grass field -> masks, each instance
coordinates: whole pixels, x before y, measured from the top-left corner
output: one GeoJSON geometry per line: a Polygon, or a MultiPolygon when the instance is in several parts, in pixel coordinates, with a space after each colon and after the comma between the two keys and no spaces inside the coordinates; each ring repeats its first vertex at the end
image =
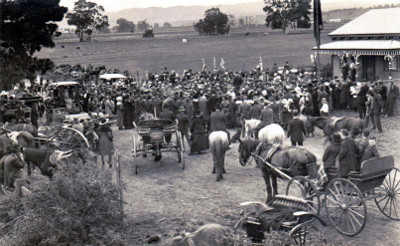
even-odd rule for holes
{"type": "MultiPolygon", "coordinates": [[[[86,65],[90,64],[97,66],[104,65],[111,68],[117,68],[122,71],[127,70],[133,73],[139,72],[143,74],[147,71],[160,73],[166,67],[170,70],[176,70],[179,74],[185,69],[201,70],[202,64],[201,58],[206,60],[207,69],[213,69],[213,57],[216,57],[218,67],[221,56],[225,61],[225,66],[229,71],[249,70],[257,65],[261,55],[265,67],[272,67],[275,62],[279,65],[283,65],[287,61],[294,66],[310,65],[310,56],[312,47],[315,46],[315,41],[311,30],[299,30],[291,34],[283,34],[278,31],[269,31],[263,27],[248,30],[236,29],[226,36],[199,36],[192,28],[185,28],[155,33],[155,39],[142,39],[140,33],[130,34],[117,34],[103,35],[94,37],[95,41],[82,43],[77,42],[76,36],[72,34],[63,36],[57,41],[55,49],[43,49],[37,56],[50,58],[57,64],[77,64],[86,65]],[[189,43],[182,43],[183,38],[187,39],[189,43]],[[247,31],[250,35],[244,36],[247,31]],[[269,34],[264,36],[264,31],[269,34]]],[[[329,42],[328,33],[332,30],[325,30],[322,36],[322,43],[329,42]]],[[[330,56],[321,56],[321,64],[329,63],[330,56]]]]}

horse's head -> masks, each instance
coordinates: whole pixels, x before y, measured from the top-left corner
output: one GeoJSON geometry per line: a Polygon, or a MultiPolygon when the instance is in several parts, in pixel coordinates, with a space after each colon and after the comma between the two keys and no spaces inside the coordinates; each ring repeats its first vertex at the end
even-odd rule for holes
{"type": "Polygon", "coordinates": [[[255,151],[259,142],[260,141],[248,140],[243,140],[239,139],[239,145],[238,149],[239,155],[239,163],[243,166],[247,166],[245,165],[249,162],[251,155],[251,153],[255,151]]]}

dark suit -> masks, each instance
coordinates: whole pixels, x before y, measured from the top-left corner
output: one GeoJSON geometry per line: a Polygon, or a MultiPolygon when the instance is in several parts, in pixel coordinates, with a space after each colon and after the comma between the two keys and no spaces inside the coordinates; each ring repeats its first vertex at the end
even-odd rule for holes
{"type": "Polygon", "coordinates": [[[326,148],[323,155],[322,159],[325,168],[331,167],[335,167],[335,165],[336,159],[340,151],[340,144],[336,143],[330,143],[326,148]]]}
{"type": "Polygon", "coordinates": [[[173,121],[175,119],[175,115],[172,111],[167,108],[166,108],[159,114],[159,118],[164,119],[169,119],[173,121]]]}
{"type": "Polygon", "coordinates": [[[350,137],[346,137],[348,138],[343,139],[340,146],[340,151],[338,156],[340,165],[340,173],[342,177],[346,177],[350,171],[354,171],[359,169],[358,165],[356,147],[352,138],[350,137]]]}
{"type": "Polygon", "coordinates": [[[287,136],[291,138],[292,146],[296,146],[297,143],[299,146],[303,146],[304,136],[306,133],[304,122],[297,118],[293,118],[295,119],[291,120],[288,126],[288,129],[287,136]]]}
{"type": "Polygon", "coordinates": [[[376,157],[378,157],[380,156],[378,151],[375,145],[374,146],[368,145],[365,149],[362,155],[360,162],[361,165],[363,161],[376,157]]]}
{"type": "Polygon", "coordinates": [[[261,117],[262,106],[258,104],[253,105],[250,109],[250,114],[251,118],[255,119],[259,119],[260,121],[261,117]]]}
{"type": "Polygon", "coordinates": [[[272,124],[273,122],[273,110],[270,108],[266,108],[261,111],[261,122],[266,125],[272,124]]]}
{"type": "Polygon", "coordinates": [[[380,133],[381,132],[382,132],[381,120],[380,119],[381,112],[383,108],[383,103],[380,94],[375,94],[370,105],[370,113],[372,118],[373,128],[374,129],[377,127],[380,133]]]}
{"type": "Polygon", "coordinates": [[[228,140],[230,140],[230,134],[227,130],[226,125],[226,121],[225,116],[223,112],[218,110],[212,113],[211,112],[209,123],[209,132],[218,131],[223,131],[227,132],[228,136],[228,140]]]}

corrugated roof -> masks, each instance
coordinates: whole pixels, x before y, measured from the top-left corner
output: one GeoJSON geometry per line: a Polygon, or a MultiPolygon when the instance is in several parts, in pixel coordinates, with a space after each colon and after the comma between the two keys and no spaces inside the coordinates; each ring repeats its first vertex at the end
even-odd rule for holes
{"type": "Polygon", "coordinates": [[[336,36],[357,35],[390,34],[400,34],[400,8],[388,8],[384,9],[374,9],[367,12],[346,24],[339,28],[329,34],[329,36],[336,36]]]}
{"type": "MultiPolygon", "coordinates": [[[[343,41],[337,41],[321,45],[320,48],[322,50],[395,50],[400,49],[400,41],[392,40],[348,40],[350,41],[345,40],[343,41]]],[[[317,46],[312,49],[317,49],[317,46]]]]}

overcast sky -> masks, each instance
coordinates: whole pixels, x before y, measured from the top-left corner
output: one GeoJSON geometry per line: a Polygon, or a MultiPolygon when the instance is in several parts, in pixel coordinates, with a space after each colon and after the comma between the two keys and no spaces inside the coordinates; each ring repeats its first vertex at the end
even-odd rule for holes
{"type": "MultiPolygon", "coordinates": [[[[117,11],[122,9],[131,8],[142,8],[155,6],[156,7],[186,6],[195,5],[204,5],[227,4],[232,4],[239,3],[252,2],[263,1],[261,0],[91,0],[92,2],[96,2],[104,7],[106,11],[117,11]]],[[[67,7],[72,10],[75,0],[61,0],[60,4],[67,7]]],[[[396,3],[400,0],[377,0],[377,4],[396,3]]],[[[327,2],[338,2],[344,0],[321,0],[322,3],[327,2]]],[[[351,0],[358,2],[363,2],[366,0],[351,0]]]]}

